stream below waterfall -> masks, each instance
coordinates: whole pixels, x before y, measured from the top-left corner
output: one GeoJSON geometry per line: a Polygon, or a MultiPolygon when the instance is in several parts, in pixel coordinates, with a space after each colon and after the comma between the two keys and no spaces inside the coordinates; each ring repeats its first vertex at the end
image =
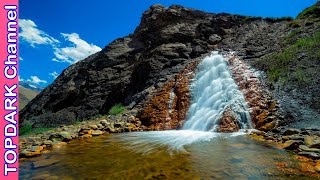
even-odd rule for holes
{"type": "Polygon", "coordinates": [[[103,136],[85,140],[76,140],[72,141],[67,145],[49,152],[39,157],[20,160],[20,179],[135,179],[301,179],[310,177],[295,174],[291,172],[287,172],[281,168],[284,164],[289,168],[294,169],[298,167],[298,163],[293,156],[284,150],[276,148],[266,143],[255,140],[242,133],[235,133],[225,134],[209,132],[187,131],[156,131],[154,132],[138,132],[118,134],[110,134],[103,136]],[[55,163],[48,163],[45,161],[52,161],[55,163]]]}

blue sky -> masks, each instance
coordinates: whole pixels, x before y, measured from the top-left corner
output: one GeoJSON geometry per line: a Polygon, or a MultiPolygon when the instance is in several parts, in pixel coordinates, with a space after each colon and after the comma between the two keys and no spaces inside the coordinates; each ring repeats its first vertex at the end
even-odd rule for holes
{"type": "Polygon", "coordinates": [[[91,54],[100,50],[113,40],[127,35],[133,32],[136,26],[139,24],[142,13],[146,10],[153,4],[159,3],[168,6],[176,4],[205,11],[214,13],[225,12],[235,14],[268,17],[278,17],[289,16],[294,17],[305,8],[315,3],[317,0],[266,0],[262,1],[258,0],[118,0],[114,1],[100,0],[20,0],[20,15],[19,19],[20,33],[20,79],[34,84],[35,85],[46,86],[54,81],[55,77],[62,72],[63,69],[91,54]]]}

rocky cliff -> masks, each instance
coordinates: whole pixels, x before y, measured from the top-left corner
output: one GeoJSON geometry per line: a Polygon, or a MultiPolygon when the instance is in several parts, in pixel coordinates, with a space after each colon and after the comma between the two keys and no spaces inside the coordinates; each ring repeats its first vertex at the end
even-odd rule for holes
{"type": "MultiPolygon", "coordinates": [[[[49,86],[45,89],[20,112],[21,124],[31,123],[36,127],[53,127],[62,124],[71,124],[80,119],[86,119],[98,114],[106,114],[114,104],[121,103],[125,105],[140,118],[144,129],[152,130],[180,128],[185,118],[190,99],[188,85],[197,64],[205,54],[215,50],[222,52],[235,51],[239,58],[250,64],[254,65],[256,61],[273,53],[280,51],[285,47],[282,43],[283,37],[287,37],[291,31],[295,29],[290,18],[274,19],[269,18],[265,19],[260,18],[226,14],[213,14],[174,5],[167,8],[160,5],[154,5],[143,14],[140,24],[132,34],[114,41],[107,46],[101,51],[65,69],[59,77],[49,86]],[[175,96],[171,102],[171,91],[175,96]]],[[[308,27],[314,29],[304,34],[307,36],[319,29],[319,23],[315,22],[308,27]]],[[[255,115],[259,115],[272,106],[271,101],[255,115]]],[[[290,112],[290,104],[284,104],[282,112],[290,112]]],[[[279,119],[284,125],[287,119],[279,119]]],[[[264,70],[261,66],[254,66],[264,70]]],[[[304,20],[296,20],[300,22],[304,20]]]]}

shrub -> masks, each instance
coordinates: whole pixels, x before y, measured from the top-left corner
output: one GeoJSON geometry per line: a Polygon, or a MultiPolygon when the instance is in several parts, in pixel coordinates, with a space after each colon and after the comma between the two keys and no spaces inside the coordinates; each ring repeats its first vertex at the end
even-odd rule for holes
{"type": "Polygon", "coordinates": [[[115,105],[109,110],[109,114],[112,115],[116,115],[121,113],[125,111],[125,107],[121,104],[120,103],[115,105]]]}

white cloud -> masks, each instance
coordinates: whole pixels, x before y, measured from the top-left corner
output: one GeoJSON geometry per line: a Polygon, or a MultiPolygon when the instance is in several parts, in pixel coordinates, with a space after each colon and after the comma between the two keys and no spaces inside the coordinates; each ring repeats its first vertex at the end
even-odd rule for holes
{"type": "Polygon", "coordinates": [[[35,47],[35,45],[48,44],[55,46],[56,43],[58,43],[60,42],[56,39],[48,35],[48,34],[41,30],[37,28],[37,26],[32,20],[26,19],[19,19],[19,26],[21,30],[19,34],[19,37],[24,41],[28,43],[33,47],[35,47]]]}
{"type": "Polygon", "coordinates": [[[24,79],[19,76],[18,77],[19,82],[20,81],[24,81],[24,79]]]}
{"type": "Polygon", "coordinates": [[[23,61],[23,59],[20,55],[19,57],[19,60],[22,61],[23,61]]]}
{"type": "Polygon", "coordinates": [[[77,33],[68,34],[62,33],[61,34],[65,39],[65,40],[70,42],[74,45],[68,47],[60,48],[56,47],[54,48],[55,52],[54,51],[55,58],[52,59],[52,61],[62,62],[66,62],[72,64],[89,56],[90,55],[95,53],[101,51],[101,48],[93,44],[89,44],[89,43],[81,39],[77,33]]]}
{"type": "Polygon", "coordinates": [[[55,79],[57,78],[59,74],[55,71],[51,73],[48,74],[51,76],[55,79]]]}
{"type": "Polygon", "coordinates": [[[27,80],[27,81],[35,84],[46,83],[48,82],[45,80],[41,80],[39,77],[35,76],[31,76],[30,79],[27,80]]]}

